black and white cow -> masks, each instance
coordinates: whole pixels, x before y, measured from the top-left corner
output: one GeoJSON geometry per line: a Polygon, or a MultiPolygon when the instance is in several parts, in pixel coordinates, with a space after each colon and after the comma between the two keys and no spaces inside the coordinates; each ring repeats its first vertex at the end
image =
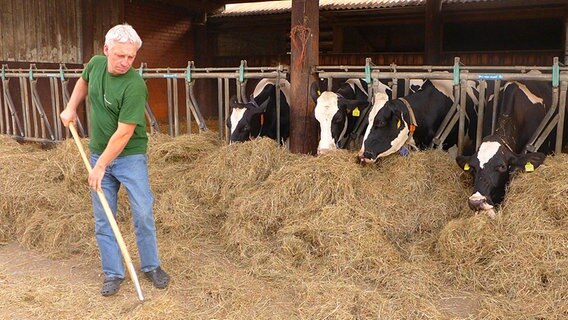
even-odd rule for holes
{"type": "Polygon", "coordinates": [[[470,156],[459,156],[455,159],[459,166],[473,175],[474,179],[474,188],[473,193],[468,200],[468,204],[471,209],[477,211],[485,211],[490,217],[495,218],[495,206],[501,203],[504,198],[506,188],[513,173],[519,171],[530,172],[542,164],[547,154],[552,153],[555,138],[555,134],[551,134],[536,153],[523,153],[524,149],[552,104],[552,87],[550,83],[538,81],[525,81],[521,82],[511,82],[506,84],[499,100],[498,115],[495,133],[484,138],[476,153],[470,156]]]}
{"type": "MultiPolygon", "coordinates": [[[[249,140],[256,137],[267,137],[277,140],[277,127],[278,123],[276,105],[276,80],[272,79],[262,79],[257,85],[249,102],[247,103],[238,103],[235,97],[231,98],[230,115],[227,119],[227,126],[230,131],[229,143],[242,142],[249,140]]],[[[290,124],[290,83],[284,79],[280,79],[279,87],[280,91],[280,143],[284,143],[289,138],[290,124]]]]}
{"type": "Polygon", "coordinates": [[[366,82],[358,79],[349,79],[342,84],[336,92],[330,91],[320,92],[319,88],[316,82],[313,83],[310,90],[311,96],[316,104],[314,111],[315,117],[319,123],[320,129],[320,138],[317,150],[317,154],[322,154],[337,148],[344,148],[349,137],[360,123],[362,114],[368,106],[368,87],[366,82]]]}
{"type": "MultiPolygon", "coordinates": [[[[368,85],[364,80],[356,79],[347,79],[335,92],[327,91],[321,92],[317,83],[313,83],[310,90],[311,96],[316,104],[314,113],[320,127],[320,138],[317,151],[319,155],[338,148],[343,148],[350,149],[353,145],[359,149],[362,136],[357,137],[357,131],[363,133],[368,123],[366,118],[361,118],[366,114],[365,111],[368,106],[368,85]]],[[[392,89],[383,82],[379,82],[377,91],[385,94],[392,99],[392,89]]],[[[422,84],[423,80],[410,80],[410,91],[418,90],[422,84]]],[[[398,87],[404,88],[401,82],[398,87]]]]}
{"type": "MultiPolygon", "coordinates": [[[[429,147],[438,129],[454,103],[453,86],[453,80],[426,80],[420,90],[401,98],[386,101],[382,103],[376,101],[372,109],[369,113],[369,125],[365,134],[359,156],[361,162],[374,163],[380,158],[404,150],[408,150],[408,146],[414,149],[425,149],[429,147]]],[[[469,118],[476,118],[474,104],[471,98],[473,84],[469,82],[466,109],[469,118]]],[[[443,143],[442,147],[446,150],[457,143],[458,134],[457,125],[443,143]]],[[[475,136],[473,131],[471,135],[475,136]]]]}

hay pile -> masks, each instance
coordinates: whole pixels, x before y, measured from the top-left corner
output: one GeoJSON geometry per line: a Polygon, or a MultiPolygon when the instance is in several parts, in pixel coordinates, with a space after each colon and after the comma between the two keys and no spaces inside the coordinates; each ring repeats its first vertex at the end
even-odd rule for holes
{"type": "Polygon", "coordinates": [[[560,319],[568,317],[568,307],[564,302],[568,297],[568,184],[568,155],[562,154],[554,157],[548,157],[543,165],[532,174],[518,174],[511,184],[505,202],[495,221],[488,220],[483,216],[468,218],[460,218],[449,222],[442,232],[438,242],[438,248],[444,272],[454,284],[463,289],[475,289],[489,295],[492,299],[482,302],[482,314],[496,318],[504,318],[514,315],[525,318],[560,319]]]}
{"type": "MultiPolygon", "coordinates": [[[[143,288],[152,298],[140,308],[132,310],[133,288],[125,284],[121,290],[128,298],[115,298],[113,306],[98,296],[98,282],[79,289],[51,279],[51,292],[30,292],[29,288],[12,287],[20,294],[29,293],[35,303],[20,302],[21,308],[45,318],[59,318],[56,305],[41,300],[44,295],[57,296],[62,301],[73,299],[88,318],[163,319],[207,318],[291,318],[314,319],[332,318],[439,319],[466,318],[562,318],[568,316],[568,311],[562,302],[567,297],[568,263],[566,160],[565,155],[549,158],[535,173],[516,176],[496,221],[471,213],[466,204],[472,182],[443,151],[435,150],[414,153],[407,157],[389,157],[377,166],[361,166],[355,162],[355,154],[342,150],[320,157],[292,154],[266,138],[235,145],[225,145],[213,132],[173,138],[158,134],[151,137],[149,149],[151,183],[156,200],[155,208],[161,257],[165,268],[173,275],[173,282],[166,292],[143,288]],[[73,292],[74,299],[60,292],[73,292]]],[[[100,273],[93,234],[90,198],[86,185],[86,173],[73,141],[68,141],[49,151],[31,150],[4,139],[0,145],[4,157],[0,157],[0,222],[0,240],[4,243],[15,241],[52,257],[85,256],[87,270],[100,273]],[[6,169],[17,165],[19,170],[6,169]]],[[[122,195],[119,205],[118,221],[133,259],[137,261],[126,195],[122,195]]],[[[7,296],[8,303],[20,300],[7,296]]]]}
{"type": "Polygon", "coordinates": [[[12,231],[19,241],[28,247],[34,247],[54,256],[63,256],[84,251],[87,244],[82,238],[82,234],[86,234],[92,230],[90,221],[91,215],[83,215],[82,213],[90,212],[89,197],[84,166],[80,159],[70,156],[76,152],[76,147],[72,140],[68,140],[52,151],[41,150],[28,145],[6,152],[1,164],[2,172],[7,174],[1,178],[2,198],[2,208],[6,208],[6,220],[12,222],[12,231]]]}

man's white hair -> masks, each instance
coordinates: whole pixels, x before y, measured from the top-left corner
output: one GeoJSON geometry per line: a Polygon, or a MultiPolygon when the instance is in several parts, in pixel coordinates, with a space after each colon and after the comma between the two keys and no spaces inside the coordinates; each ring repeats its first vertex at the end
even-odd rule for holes
{"type": "Polygon", "coordinates": [[[136,45],[138,50],[142,45],[142,40],[132,26],[126,23],[120,24],[113,27],[108,31],[105,37],[105,45],[110,47],[114,42],[125,43],[132,43],[136,45]]]}

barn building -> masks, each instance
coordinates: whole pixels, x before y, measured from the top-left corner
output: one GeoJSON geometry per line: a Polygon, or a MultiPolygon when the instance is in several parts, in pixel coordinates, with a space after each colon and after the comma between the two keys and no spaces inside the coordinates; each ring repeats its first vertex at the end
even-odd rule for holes
{"type": "MultiPolygon", "coordinates": [[[[29,140],[57,140],[63,137],[58,131],[57,111],[64,103],[65,90],[70,91],[80,70],[92,55],[102,53],[104,34],[111,26],[126,21],[136,28],[144,42],[135,63],[142,71],[153,70],[166,76],[148,79],[151,109],[157,122],[171,122],[172,113],[183,118],[189,111],[172,107],[175,102],[186,99],[182,89],[177,89],[178,82],[183,85],[183,78],[170,81],[167,75],[192,66],[199,68],[238,68],[245,60],[247,67],[293,66],[299,48],[296,36],[308,29],[314,40],[300,56],[307,55],[308,63],[289,71],[293,81],[295,74],[303,74],[296,82],[309,81],[310,66],[364,65],[367,58],[377,65],[452,65],[456,56],[466,65],[495,66],[550,66],[555,56],[564,64],[568,59],[568,3],[564,0],[377,0],[255,1],[240,4],[238,0],[138,0],[111,1],[77,0],[54,1],[32,0],[2,0],[0,27],[0,61],[2,65],[2,83],[0,132],[18,136],[22,130],[29,140]],[[21,115],[21,131],[12,117],[13,113],[21,115]]],[[[195,81],[196,101],[205,119],[218,119],[222,109],[218,108],[219,87],[211,80],[195,81]]],[[[308,110],[308,100],[300,97],[300,108],[308,110]]],[[[297,96],[308,96],[303,89],[296,92],[297,96]]],[[[309,151],[313,146],[309,145],[300,151],[309,151]]],[[[173,135],[180,131],[169,129],[173,135]]]]}

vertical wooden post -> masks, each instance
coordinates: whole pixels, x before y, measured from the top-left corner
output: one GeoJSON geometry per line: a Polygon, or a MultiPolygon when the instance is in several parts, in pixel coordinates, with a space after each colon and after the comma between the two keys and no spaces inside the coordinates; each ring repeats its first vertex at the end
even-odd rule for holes
{"type": "Polygon", "coordinates": [[[441,40],[441,16],[442,0],[427,0],[426,3],[425,28],[425,63],[431,65],[436,65],[440,63],[441,40]]]}
{"type": "Polygon", "coordinates": [[[317,123],[314,116],[314,109],[315,105],[309,94],[309,89],[311,84],[315,79],[311,74],[311,69],[319,63],[319,0],[292,0],[291,29],[291,61],[290,72],[291,94],[290,149],[292,153],[315,154],[317,149],[317,123]]]}

